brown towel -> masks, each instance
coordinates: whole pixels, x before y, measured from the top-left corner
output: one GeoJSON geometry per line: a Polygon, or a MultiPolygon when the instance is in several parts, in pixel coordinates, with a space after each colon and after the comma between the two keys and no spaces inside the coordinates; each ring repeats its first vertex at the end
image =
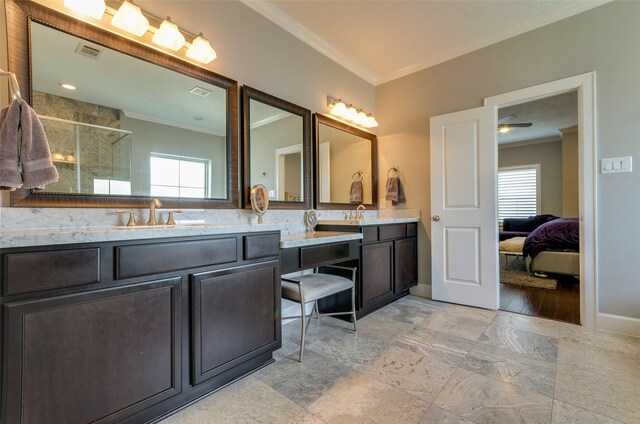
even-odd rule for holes
{"type": "Polygon", "coordinates": [[[363,195],[363,186],[362,181],[352,181],[350,189],[349,198],[350,203],[354,203],[358,204],[362,203],[363,195]]]}
{"type": "Polygon", "coordinates": [[[385,199],[392,201],[392,205],[395,206],[406,202],[402,185],[399,177],[388,177],[386,184],[386,194],[385,199]]]}
{"type": "Polygon", "coordinates": [[[20,160],[23,174],[22,178],[23,182],[23,187],[27,189],[36,188],[43,188],[47,184],[58,181],[59,176],[57,170],[53,164],[51,158],[50,150],[45,131],[35,111],[22,99],[21,104],[20,126],[22,135],[20,146],[20,160]]]}
{"type": "Polygon", "coordinates": [[[256,188],[254,192],[254,201],[256,209],[261,210],[265,209],[265,190],[263,190],[259,188],[256,188]]]}
{"type": "Polygon", "coordinates": [[[0,111],[0,190],[14,190],[22,186],[22,178],[19,168],[19,136],[20,114],[20,100],[14,100],[11,104],[0,111]]]}

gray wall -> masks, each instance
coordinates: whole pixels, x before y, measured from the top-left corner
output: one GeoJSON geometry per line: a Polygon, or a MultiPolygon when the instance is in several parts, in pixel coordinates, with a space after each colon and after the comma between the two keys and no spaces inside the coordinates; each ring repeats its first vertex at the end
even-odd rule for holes
{"type": "Polygon", "coordinates": [[[562,217],[562,141],[555,141],[543,143],[526,145],[511,146],[507,145],[500,146],[498,153],[498,167],[506,167],[540,164],[540,213],[545,214],[551,214],[562,217]]]}
{"type": "MultiPolygon", "coordinates": [[[[430,216],[429,139],[429,117],[481,106],[485,97],[499,94],[592,71],[597,71],[597,157],[636,156],[640,155],[640,145],[637,141],[640,128],[637,97],[640,92],[640,55],[637,48],[640,35],[640,2],[612,2],[575,16],[482,49],[380,86],[376,89],[380,147],[380,172],[384,172],[394,164],[399,165],[404,175],[408,208],[420,208],[424,217],[430,216]]],[[[636,225],[640,208],[640,172],[602,175],[597,176],[598,274],[599,312],[640,318],[640,285],[634,265],[640,260],[640,226],[636,225]]],[[[429,220],[422,223],[419,237],[420,283],[431,283],[430,264],[429,220]]]]}

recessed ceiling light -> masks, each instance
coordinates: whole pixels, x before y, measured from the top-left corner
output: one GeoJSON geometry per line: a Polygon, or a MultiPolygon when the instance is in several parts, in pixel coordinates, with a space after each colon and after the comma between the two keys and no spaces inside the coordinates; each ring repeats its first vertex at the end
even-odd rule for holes
{"type": "Polygon", "coordinates": [[[510,128],[506,127],[503,127],[498,130],[499,132],[504,134],[510,132],[510,128]]]}
{"type": "Polygon", "coordinates": [[[72,85],[73,84],[63,83],[59,83],[60,86],[65,89],[70,90],[76,90],[76,86],[72,85]]]}
{"type": "Polygon", "coordinates": [[[198,121],[202,121],[203,119],[203,117],[199,116],[195,116],[194,115],[193,120],[198,121]]]}

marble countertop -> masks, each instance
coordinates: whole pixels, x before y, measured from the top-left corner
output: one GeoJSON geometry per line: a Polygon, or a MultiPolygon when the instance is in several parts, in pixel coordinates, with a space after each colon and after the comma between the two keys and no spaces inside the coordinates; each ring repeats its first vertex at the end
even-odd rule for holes
{"type": "Polygon", "coordinates": [[[278,223],[276,224],[235,224],[231,225],[217,224],[190,224],[171,226],[157,226],[149,227],[145,226],[131,227],[120,226],[110,227],[70,227],[37,229],[3,230],[0,234],[0,248],[33,246],[116,241],[191,236],[270,231],[282,231],[286,229],[286,223],[278,223]]]}
{"type": "Polygon", "coordinates": [[[328,220],[319,220],[317,225],[340,225],[355,226],[378,225],[401,223],[409,223],[418,222],[421,220],[417,217],[387,218],[382,217],[380,218],[366,218],[358,220],[348,220],[344,219],[328,220]]]}
{"type": "Polygon", "coordinates": [[[345,241],[362,239],[363,237],[362,233],[345,232],[323,231],[317,231],[312,233],[308,233],[285,235],[281,236],[280,247],[283,248],[288,248],[306,246],[331,243],[345,241]]]}

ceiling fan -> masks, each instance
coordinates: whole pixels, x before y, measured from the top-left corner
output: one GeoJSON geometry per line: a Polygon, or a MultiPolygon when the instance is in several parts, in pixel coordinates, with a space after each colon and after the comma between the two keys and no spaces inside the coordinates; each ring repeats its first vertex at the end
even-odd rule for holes
{"type": "Polygon", "coordinates": [[[516,115],[508,115],[503,117],[498,120],[498,131],[503,134],[509,132],[513,128],[527,128],[533,125],[531,122],[523,123],[510,123],[504,122],[519,117],[516,115]]]}

